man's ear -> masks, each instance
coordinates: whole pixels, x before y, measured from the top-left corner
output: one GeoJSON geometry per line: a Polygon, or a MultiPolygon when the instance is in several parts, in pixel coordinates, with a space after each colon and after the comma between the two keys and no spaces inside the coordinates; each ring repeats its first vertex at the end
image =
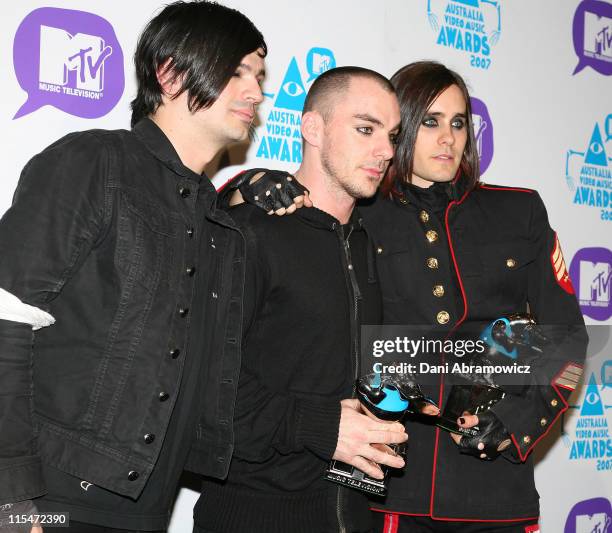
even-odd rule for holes
{"type": "Polygon", "coordinates": [[[157,79],[164,95],[170,98],[177,96],[180,92],[182,88],[182,76],[175,77],[172,67],[173,58],[169,57],[163,64],[159,66],[156,72],[157,79]]]}
{"type": "Polygon", "coordinates": [[[315,111],[310,111],[303,114],[301,124],[301,132],[305,142],[315,147],[319,147],[321,146],[324,133],[325,124],[322,115],[315,111]]]}

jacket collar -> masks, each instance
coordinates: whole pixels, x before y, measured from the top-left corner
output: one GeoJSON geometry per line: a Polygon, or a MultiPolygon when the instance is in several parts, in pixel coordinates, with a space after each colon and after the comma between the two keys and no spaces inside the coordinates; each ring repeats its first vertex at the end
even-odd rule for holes
{"type": "Polygon", "coordinates": [[[134,125],[133,132],[152,154],[156,158],[165,166],[175,173],[181,176],[193,179],[199,182],[203,177],[196,173],[184,165],[181,160],[175,149],[166,135],[150,118],[144,118],[134,125]]]}
{"type": "MultiPolygon", "coordinates": [[[[334,232],[338,227],[342,225],[335,217],[315,207],[298,209],[293,216],[297,216],[309,225],[322,229],[326,229],[334,232]]],[[[349,221],[347,225],[352,226],[353,231],[361,231],[363,228],[362,218],[357,209],[358,208],[354,208],[351,214],[349,221]]]]}
{"type": "Polygon", "coordinates": [[[403,183],[397,186],[398,195],[393,195],[394,202],[402,204],[411,203],[420,208],[424,207],[429,208],[439,206],[440,203],[445,203],[444,207],[453,201],[457,201],[462,198],[467,189],[467,184],[465,179],[459,178],[447,183],[438,183],[433,185],[428,189],[421,189],[409,183],[403,183]]]}

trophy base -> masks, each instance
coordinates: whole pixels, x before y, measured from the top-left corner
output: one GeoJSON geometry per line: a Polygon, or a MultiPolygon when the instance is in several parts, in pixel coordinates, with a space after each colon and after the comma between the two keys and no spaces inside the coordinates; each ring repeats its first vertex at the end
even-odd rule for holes
{"type": "Polygon", "coordinates": [[[360,490],[369,494],[385,496],[387,492],[386,479],[387,469],[383,464],[381,467],[386,477],[381,480],[373,478],[356,468],[341,461],[331,460],[324,476],[328,480],[344,486],[360,490]]]}
{"type": "Polygon", "coordinates": [[[462,384],[453,384],[450,394],[443,412],[436,423],[440,428],[455,434],[469,436],[473,437],[479,434],[478,426],[471,428],[463,428],[459,427],[456,421],[465,411],[475,415],[487,411],[499,401],[505,397],[505,393],[501,389],[481,384],[465,382],[462,384]]]}

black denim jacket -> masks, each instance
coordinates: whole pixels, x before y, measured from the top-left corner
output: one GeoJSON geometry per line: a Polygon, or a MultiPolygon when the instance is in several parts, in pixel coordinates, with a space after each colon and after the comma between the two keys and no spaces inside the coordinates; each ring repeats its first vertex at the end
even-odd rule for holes
{"type": "Polygon", "coordinates": [[[145,485],[159,454],[177,395],[187,347],[204,362],[206,380],[202,385],[201,417],[190,468],[212,476],[225,477],[233,447],[232,417],[240,360],[241,295],[244,283],[244,239],[227,214],[215,209],[216,194],[210,182],[184,167],[167,138],[153,122],[145,118],[131,132],[95,130],[67,135],[33,158],[24,169],[12,205],[0,222],[0,286],[26,303],[52,313],[57,323],[33,333],[30,325],[0,320],[0,502],[33,498],[45,493],[40,461],[114,492],[135,498],[145,485]],[[197,306],[204,306],[205,321],[194,325],[191,319],[197,306]]]}

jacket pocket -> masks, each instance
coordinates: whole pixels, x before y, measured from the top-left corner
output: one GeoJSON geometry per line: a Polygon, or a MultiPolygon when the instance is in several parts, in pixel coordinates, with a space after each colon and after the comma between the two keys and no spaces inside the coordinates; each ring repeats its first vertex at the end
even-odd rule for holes
{"type": "Polygon", "coordinates": [[[167,275],[174,258],[177,232],[178,217],[165,212],[155,203],[130,189],[122,189],[119,194],[118,228],[116,250],[116,263],[125,276],[135,276],[136,281],[154,293],[161,274],[167,275]]]}
{"type": "MultiPolygon", "coordinates": [[[[84,421],[85,428],[92,431],[100,438],[105,438],[117,422],[124,420],[128,413],[132,421],[139,421],[143,419],[147,404],[144,399],[151,395],[156,368],[152,361],[144,370],[137,361],[142,358],[143,338],[149,341],[152,335],[160,335],[160,348],[166,341],[166,337],[161,330],[153,332],[151,328],[152,316],[160,309],[155,307],[159,294],[166,294],[169,290],[163,288],[164,280],[180,270],[173,264],[178,242],[178,219],[144,196],[130,189],[123,189],[117,192],[116,231],[114,236],[116,280],[118,292],[112,321],[108,324],[106,338],[96,363],[95,377],[84,421]]],[[[138,423],[133,423],[124,434],[138,431],[138,423]]]]}
{"type": "Polygon", "coordinates": [[[376,249],[377,266],[383,301],[401,301],[415,298],[415,285],[423,274],[423,268],[418,269],[425,260],[419,261],[415,257],[419,252],[406,243],[389,243],[378,245],[376,249]]]}
{"type": "Polygon", "coordinates": [[[529,265],[535,260],[536,253],[534,248],[528,241],[522,240],[511,241],[486,244],[479,248],[479,264],[481,268],[480,272],[474,274],[478,274],[478,288],[473,292],[474,300],[481,302],[485,301],[497,308],[510,312],[516,312],[521,310],[527,294],[528,276],[529,265]]]}

